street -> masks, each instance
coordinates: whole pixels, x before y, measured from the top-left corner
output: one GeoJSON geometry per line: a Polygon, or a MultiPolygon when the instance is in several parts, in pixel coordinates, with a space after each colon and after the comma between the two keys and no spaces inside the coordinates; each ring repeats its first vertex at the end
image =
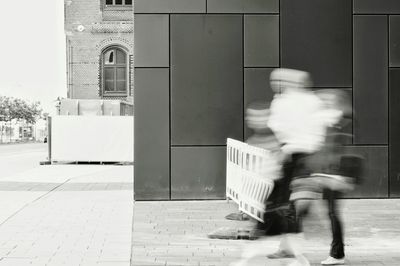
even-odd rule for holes
{"type": "Polygon", "coordinates": [[[45,161],[47,156],[48,146],[46,143],[25,143],[23,144],[6,144],[0,145],[0,179],[8,176],[14,174],[28,170],[38,166],[41,161],[45,161]]]}

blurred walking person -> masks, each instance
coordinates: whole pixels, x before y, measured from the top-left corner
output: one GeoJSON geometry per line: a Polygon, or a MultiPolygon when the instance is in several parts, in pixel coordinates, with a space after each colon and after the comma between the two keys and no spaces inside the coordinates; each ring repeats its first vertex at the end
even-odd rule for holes
{"type": "Polygon", "coordinates": [[[312,172],[307,163],[314,154],[320,150],[324,143],[325,139],[327,126],[331,122],[329,117],[325,117],[323,101],[310,89],[311,85],[311,78],[307,72],[291,69],[277,69],[272,72],[270,77],[272,89],[276,92],[274,99],[271,104],[268,126],[272,129],[282,146],[282,151],[286,157],[283,167],[283,171],[282,185],[272,193],[283,201],[291,201],[295,206],[297,222],[288,231],[286,236],[281,242],[277,252],[268,256],[270,258],[280,258],[289,257],[293,255],[296,260],[289,265],[309,266],[310,264],[302,252],[302,219],[308,213],[308,209],[310,205],[310,200],[316,199],[322,196],[320,189],[317,183],[311,182],[306,178],[311,176],[312,172]]]}
{"type": "Polygon", "coordinates": [[[353,189],[361,175],[363,166],[363,158],[358,155],[352,154],[345,154],[344,149],[344,145],[349,142],[350,135],[343,132],[344,127],[351,121],[350,118],[352,112],[349,98],[343,90],[326,89],[321,91],[317,94],[324,102],[327,113],[337,113],[336,120],[327,130],[327,134],[325,144],[319,155],[314,167],[314,176],[321,178],[320,183],[323,189],[323,196],[326,202],[331,226],[332,239],[329,257],[320,263],[323,265],[341,265],[345,263],[344,240],[344,230],[337,199],[342,197],[343,193],[347,192],[353,189]]]}

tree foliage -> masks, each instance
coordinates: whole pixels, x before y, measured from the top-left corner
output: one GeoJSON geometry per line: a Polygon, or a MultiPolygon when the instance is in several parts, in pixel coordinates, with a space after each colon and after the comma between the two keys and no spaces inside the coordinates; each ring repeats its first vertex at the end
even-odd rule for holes
{"type": "Polygon", "coordinates": [[[19,120],[23,120],[31,124],[35,123],[38,118],[40,117],[42,110],[40,106],[40,102],[29,103],[22,99],[4,96],[0,96],[0,120],[5,121],[16,119],[19,120]]]}

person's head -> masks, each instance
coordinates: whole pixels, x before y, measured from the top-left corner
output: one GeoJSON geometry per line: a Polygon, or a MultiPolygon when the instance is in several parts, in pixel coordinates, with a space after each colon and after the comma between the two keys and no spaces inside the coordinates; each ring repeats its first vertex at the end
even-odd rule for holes
{"type": "Polygon", "coordinates": [[[270,77],[270,82],[272,90],[276,93],[284,92],[290,89],[307,89],[312,86],[312,82],[311,77],[308,72],[303,71],[299,70],[282,68],[277,68],[271,72],[270,77]]]}
{"type": "Polygon", "coordinates": [[[269,103],[267,102],[254,102],[250,104],[249,104],[247,108],[246,109],[246,115],[245,120],[248,127],[256,132],[262,133],[263,132],[269,132],[269,127],[268,129],[267,123],[269,115],[269,103]]]}

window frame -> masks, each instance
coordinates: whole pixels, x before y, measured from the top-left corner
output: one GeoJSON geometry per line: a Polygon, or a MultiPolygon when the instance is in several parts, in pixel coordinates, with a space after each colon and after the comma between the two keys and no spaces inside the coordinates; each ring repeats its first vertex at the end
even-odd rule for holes
{"type": "Polygon", "coordinates": [[[127,0],[121,0],[122,2],[122,4],[120,5],[116,5],[115,2],[117,0],[112,0],[113,2],[114,3],[110,5],[106,4],[106,0],[103,0],[103,8],[106,10],[132,10],[133,4],[133,0],[132,0],[132,4],[129,5],[125,4],[125,1],[127,0]]]}
{"type": "Polygon", "coordinates": [[[124,96],[122,97],[128,96],[130,76],[129,77],[130,70],[129,72],[130,67],[129,62],[130,62],[129,55],[128,51],[122,47],[117,45],[113,45],[107,47],[103,49],[100,55],[101,87],[101,96],[104,97],[114,96],[119,97],[124,96]],[[114,84],[114,88],[117,89],[117,75],[116,73],[118,68],[122,68],[123,66],[125,69],[125,85],[123,91],[109,91],[105,90],[105,68],[113,69],[114,76],[113,80],[114,84]],[[111,50],[115,50],[114,55],[115,64],[109,65],[105,65],[105,54],[111,50]],[[125,64],[117,64],[117,50],[121,51],[124,55],[125,59],[125,64]]]}

